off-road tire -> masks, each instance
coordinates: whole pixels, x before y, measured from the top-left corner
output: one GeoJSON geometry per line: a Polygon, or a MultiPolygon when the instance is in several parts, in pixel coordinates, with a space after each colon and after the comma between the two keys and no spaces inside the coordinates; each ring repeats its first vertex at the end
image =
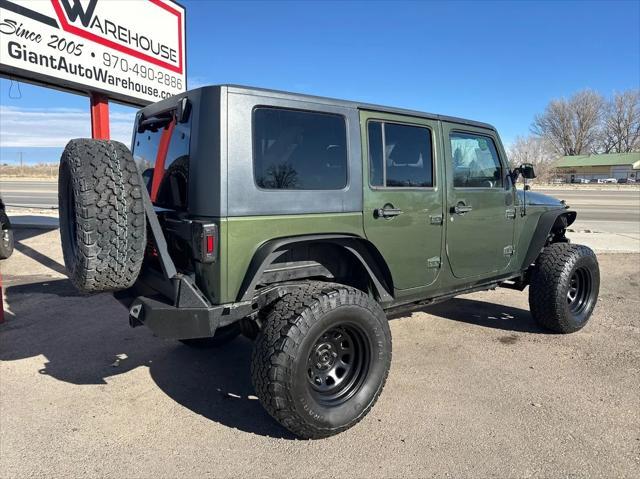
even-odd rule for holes
{"type": "MultiPolygon", "coordinates": [[[[339,284],[316,282],[308,282],[277,300],[266,313],[266,318],[253,350],[251,366],[252,379],[257,396],[270,415],[297,436],[310,439],[322,438],[339,433],[355,425],[370,411],[384,387],[390,366],[392,353],[391,336],[387,318],[381,307],[365,293],[357,289],[339,284]],[[361,363],[367,367],[359,380],[351,380],[353,390],[347,395],[332,402],[321,398],[312,384],[312,372],[309,365],[318,344],[329,332],[349,328],[360,332],[365,340],[358,343],[367,347],[369,352],[361,363]]],[[[355,365],[357,360],[349,358],[355,365]]]]}
{"type": "Polygon", "coordinates": [[[6,259],[10,257],[14,249],[14,238],[13,231],[11,228],[9,220],[5,212],[0,212],[0,259],[6,259]]]}
{"type": "Polygon", "coordinates": [[[142,195],[142,183],[130,151],[122,143],[114,141],[83,139],[75,139],[68,143],[62,155],[59,173],[60,232],[64,259],[69,278],[80,291],[88,292],[114,291],[132,286],[138,276],[142,263],[146,241],[146,226],[142,195]]]}
{"type": "Polygon", "coordinates": [[[529,289],[529,300],[530,310],[534,319],[543,327],[559,333],[571,333],[579,330],[585,326],[592,313],[597,301],[600,280],[598,263],[594,252],[587,246],[564,243],[555,243],[545,248],[536,261],[532,274],[529,289]]]}
{"type": "Polygon", "coordinates": [[[207,349],[220,347],[227,344],[237,338],[241,332],[239,322],[236,322],[229,325],[216,329],[214,337],[204,338],[184,339],[179,341],[187,346],[199,349],[207,349]]]}

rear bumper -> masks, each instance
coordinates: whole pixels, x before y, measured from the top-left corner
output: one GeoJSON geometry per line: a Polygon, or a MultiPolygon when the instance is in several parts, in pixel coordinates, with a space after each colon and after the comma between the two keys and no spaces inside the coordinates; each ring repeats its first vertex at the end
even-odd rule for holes
{"type": "Polygon", "coordinates": [[[170,339],[186,339],[212,337],[218,327],[230,324],[244,317],[251,312],[251,304],[240,304],[223,305],[207,308],[179,308],[153,298],[138,296],[132,303],[129,309],[129,319],[131,326],[145,325],[158,337],[170,339]]]}
{"type": "Polygon", "coordinates": [[[129,310],[129,324],[133,327],[145,325],[158,337],[170,339],[187,339],[212,337],[218,327],[226,326],[247,316],[254,311],[251,302],[242,302],[211,306],[205,306],[194,301],[190,302],[181,301],[189,306],[177,306],[164,295],[160,294],[139,281],[132,288],[114,293],[114,297],[129,310]]]}

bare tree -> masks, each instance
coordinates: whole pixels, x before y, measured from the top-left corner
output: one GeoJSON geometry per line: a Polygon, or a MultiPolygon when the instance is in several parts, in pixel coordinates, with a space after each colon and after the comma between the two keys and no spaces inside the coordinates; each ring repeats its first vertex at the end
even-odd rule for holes
{"type": "Polygon", "coordinates": [[[516,167],[524,163],[529,163],[533,164],[538,179],[543,182],[550,180],[554,170],[554,164],[558,156],[550,145],[542,138],[531,135],[524,137],[517,137],[513,144],[509,147],[509,159],[512,167],[516,167]]]}
{"type": "Polygon", "coordinates": [[[548,142],[556,153],[563,155],[576,155],[590,153],[598,146],[600,120],[602,115],[603,99],[599,94],[591,90],[584,90],[577,93],[567,100],[563,99],[552,100],[547,106],[544,113],[536,116],[531,128],[533,133],[548,142]]]}
{"type": "Polygon", "coordinates": [[[617,93],[608,101],[604,107],[599,148],[603,153],[622,153],[636,151],[640,150],[640,90],[631,90],[621,93],[617,93]]]}

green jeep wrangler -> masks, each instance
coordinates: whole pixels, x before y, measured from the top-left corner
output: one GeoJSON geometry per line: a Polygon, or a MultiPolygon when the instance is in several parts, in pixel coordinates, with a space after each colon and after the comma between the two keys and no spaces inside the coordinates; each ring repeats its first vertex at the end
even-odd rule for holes
{"type": "Polygon", "coordinates": [[[211,86],[194,90],[143,108],[137,116],[130,150],[118,141],[70,140],[61,159],[59,182],[61,235],[65,262],[71,280],[83,292],[111,291],[128,307],[130,326],[147,325],[155,335],[198,347],[223,345],[241,334],[255,340],[251,370],[255,392],[266,409],[279,422],[301,438],[322,438],[349,429],[366,415],[382,391],[391,364],[391,336],[386,313],[432,304],[469,292],[505,287],[523,290],[529,285],[529,303],[533,319],[550,330],[566,334],[583,328],[594,310],[599,288],[599,268],[594,252],[584,246],[570,244],[564,232],[577,216],[560,200],[515,188],[517,177],[534,178],[531,164],[510,169],[497,131],[488,124],[416,111],[238,86],[211,86]]]}

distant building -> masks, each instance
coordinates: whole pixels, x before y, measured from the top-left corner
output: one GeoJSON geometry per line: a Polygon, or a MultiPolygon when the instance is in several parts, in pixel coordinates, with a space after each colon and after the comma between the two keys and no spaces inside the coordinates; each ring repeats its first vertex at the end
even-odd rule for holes
{"type": "Polygon", "coordinates": [[[640,180],[640,152],[633,152],[631,153],[622,153],[569,156],[562,157],[555,166],[556,170],[556,176],[568,182],[581,182],[581,180],[601,180],[612,178],[627,180],[631,178],[634,180],[640,180]]]}

